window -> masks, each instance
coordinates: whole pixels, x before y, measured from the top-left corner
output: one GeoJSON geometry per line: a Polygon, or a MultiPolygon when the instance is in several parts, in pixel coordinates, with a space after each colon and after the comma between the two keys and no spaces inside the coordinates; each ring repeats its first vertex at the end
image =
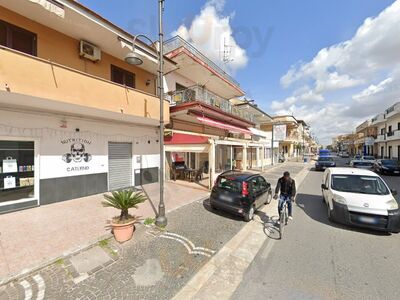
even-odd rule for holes
{"type": "Polygon", "coordinates": [[[176,83],[176,91],[181,91],[186,90],[186,87],[178,83],[176,83]]]}
{"type": "Polygon", "coordinates": [[[391,124],[388,128],[388,133],[391,133],[392,132],[392,128],[391,124]]]}
{"type": "Polygon", "coordinates": [[[34,160],[34,141],[24,141],[2,140],[0,143],[0,202],[24,199],[34,197],[34,176],[35,171],[34,160]]]}
{"type": "Polygon", "coordinates": [[[388,189],[380,177],[371,176],[349,175],[332,175],[332,189],[338,191],[342,192],[357,193],[377,195],[388,195],[389,193],[388,189]]]}
{"type": "Polygon", "coordinates": [[[381,128],[380,133],[381,131],[381,135],[384,135],[385,133],[385,128],[381,128]]]}
{"type": "Polygon", "coordinates": [[[36,34],[21,28],[0,20],[0,44],[7,47],[23,52],[27,54],[37,56],[37,45],[36,43],[37,39],[36,34]]]}
{"type": "Polygon", "coordinates": [[[111,81],[133,88],[135,88],[135,74],[120,68],[113,65],[111,65],[111,81]]]}
{"type": "Polygon", "coordinates": [[[400,130],[400,122],[398,122],[397,127],[398,130],[400,130]]]}

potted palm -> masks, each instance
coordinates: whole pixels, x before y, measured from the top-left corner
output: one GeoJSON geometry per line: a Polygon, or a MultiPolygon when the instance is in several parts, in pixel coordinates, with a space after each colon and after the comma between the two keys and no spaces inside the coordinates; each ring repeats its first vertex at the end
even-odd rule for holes
{"type": "Polygon", "coordinates": [[[138,204],[143,203],[147,199],[145,195],[141,192],[135,191],[131,189],[125,190],[115,191],[110,194],[105,194],[102,203],[104,207],[111,207],[121,210],[120,215],[113,218],[111,224],[114,236],[117,241],[121,243],[129,240],[132,236],[135,228],[134,224],[137,219],[134,215],[129,215],[129,208],[138,208],[138,204]]]}

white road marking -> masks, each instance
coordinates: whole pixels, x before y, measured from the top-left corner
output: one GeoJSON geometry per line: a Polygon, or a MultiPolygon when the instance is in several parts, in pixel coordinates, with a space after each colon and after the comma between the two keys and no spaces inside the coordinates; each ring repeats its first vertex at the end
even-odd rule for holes
{"type": "Polygon", "coordinates": [[[189,254],[195,254],[202,255],[207,257],[211,257],[211,255],[215,253],[215,251],[207,248],[201,247],[196,247],[193,242],[190,241],[190,240],[183,236],[173,233],[169,232],[163,233],[165,234],[160,235],[160,237],[177,241],[178,242],[184,246],[187,250],[189,254]]]}
{"type": "Polygon", "coordinates": [[[38,291],[37,300],[42,300],[44,299],[45,289],[45,283],[42,277],[38,274],[34,276],[33,277],[34,281],[37,283],[38,287],[38,291]]]}
{"type": "Polygon", "coordinates": [[[32,290],[31,286],[29,282],[25,280],[21,281],[20,283],[24,289],[25,293],[25,298],[23,299],[27,300],[30,300],[32,297],[32,290]]]}

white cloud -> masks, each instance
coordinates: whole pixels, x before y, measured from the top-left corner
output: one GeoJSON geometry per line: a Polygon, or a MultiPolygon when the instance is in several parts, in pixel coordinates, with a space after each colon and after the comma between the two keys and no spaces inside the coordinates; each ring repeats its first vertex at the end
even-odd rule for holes
{"type": "Polygon", "coordinates": [[[210,0],[205,5],[199,14],[195,16],[190,26],[180,25],[178,29],[171,34],[174,35],[179,35],[186,40],[194,45],[209,58],[221,66],[225,65],[222,60],[223,55],[224,43],[230,47],[225,48],[229,51],[229,56],[230,62],[226,64],[226,70],[231,73],[247,65],[248,59],[245,49],[242,48],[238,45],[233,36],[233,31],[230,22],[233,15],[227,16],[222,15],[222,11],[224,7],[225,1],[223,0],[210,0]]]}
{"type": "Polygon", "coordinates": [[[294,65],[282,76],[280,81],[282,86],[287,89],[292,89],[292,95],[281,101],[272,101],[271,108],[277,113],[292,113],[296,116],[310,122],[318,137],[325,143],[329,143],[333,135],[352,131],[359,123],[372,116],[381,112],[400,99],[400,0],[398,0],[373,18],[367,18],[359,28],[351,39],[320,50],[311,61],[298,63],[294,65]],[[299,92],[298,85],[312,87],[307,91],[299,92]]]}

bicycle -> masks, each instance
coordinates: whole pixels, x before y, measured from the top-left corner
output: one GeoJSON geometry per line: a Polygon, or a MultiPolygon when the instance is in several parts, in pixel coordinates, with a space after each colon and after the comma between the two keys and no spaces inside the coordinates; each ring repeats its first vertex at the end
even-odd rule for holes
{"type": "Polygon", "coordinates": [[[284,226],[286,226],[288,222],[288,206],[287,201],[292,201],[289,199],[283,202],[279,218],[279,226],[280,238],[281,240],[283,236],[283,232],[284,226]]]}

